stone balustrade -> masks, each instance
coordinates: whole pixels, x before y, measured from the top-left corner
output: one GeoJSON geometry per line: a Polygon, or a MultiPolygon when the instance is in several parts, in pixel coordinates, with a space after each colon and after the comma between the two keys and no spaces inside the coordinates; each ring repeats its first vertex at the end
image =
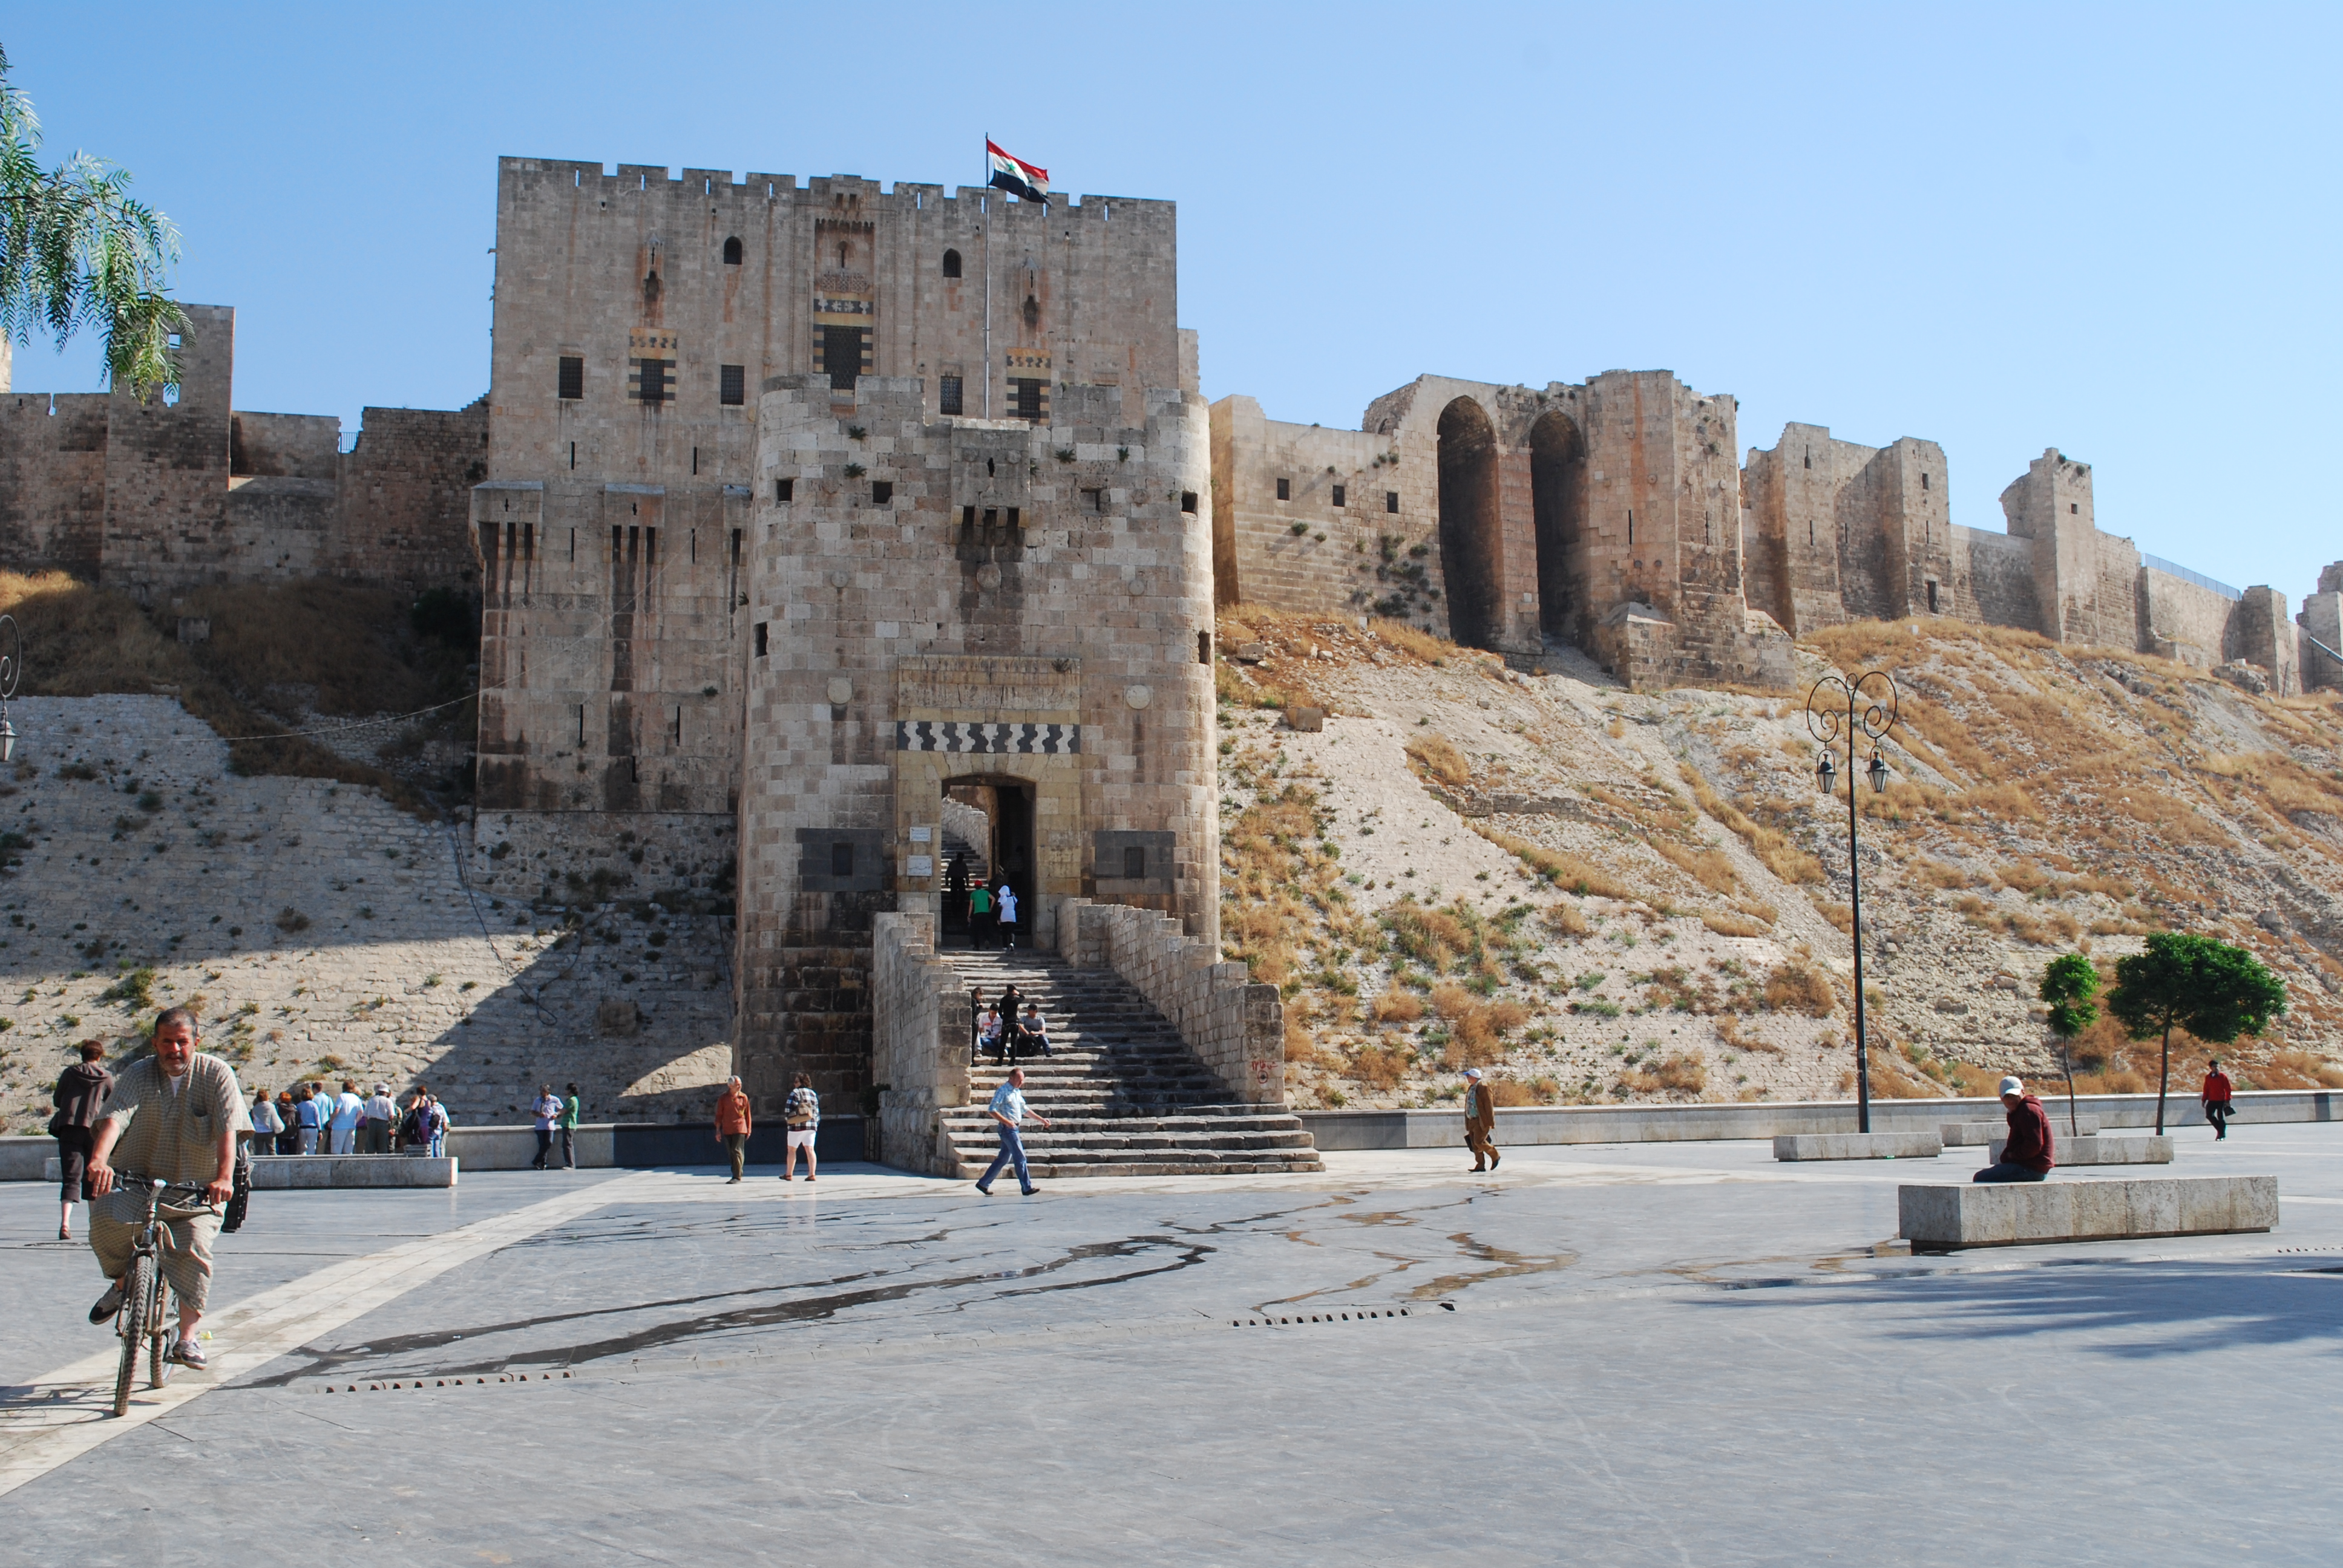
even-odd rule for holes
{"type": "Polygon", "coordinates": [[[1186,935],[1179,920],[1159,911],[1070,898],[1061,904],[1057,935],[1061,958],[1081,967],[1111,967],[1174,1023],[1185,1043],[1225,1087],[1233,1103],[1284,1104],[1283,1023],[1281,999],[1276,986],[1252,982],[1243,962],[1221,960],[1215,942],[1186,935]]]}
{"type": "Polygon", "coordinates": [[[925,913],[881,913],[873,922],[873,1082],[880,1086],[881,1159],[890,1165],[933,1174],[954,1174],[959,1166],[940,1131],[940,1111],[969,1103],[971,1002],[962,980],[936,955],[934,917],[925,913]]]}

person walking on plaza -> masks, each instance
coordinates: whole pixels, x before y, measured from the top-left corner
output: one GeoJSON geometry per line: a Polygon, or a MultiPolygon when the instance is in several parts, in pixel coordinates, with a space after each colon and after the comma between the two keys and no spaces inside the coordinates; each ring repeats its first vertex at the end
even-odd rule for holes
{"type": "Polygon", "coordinates": [[[387,1155],[390,1151],[390,1135],[397,1118],[397,1108],[387,1083],[377,1082],[364,1104],[362,1151],[376,1155],[387,1155]]]}
{"type": "Polygon", "coordinates": [[[2036,1097],[2026,1092],[2022,1080],[2013,1075],[2000,1080],[1999,1095],[2006,1111],[2009,1132],[2000,1161],[1979,1171],[1972,1180],[1976,1182],[2028,1182],[2045,1181],[2054,1166],[2054,1138],[2050,1121],[2036,1097]]]}
{"type": "Polygon", "coordinates": [[[123,1173],[200,1187],[208,1208],[188,1211],[166,1205],[156,1217],[169,1241],[160,1251],[160,1266],[178,1300],[180,1325],[169,1359],[199,1371],[206,1364],[196,1336],[213,1274],[212,1247],[233,1194],[236,1138],[249,1129],[234,1069],[219,1058],[198,1052],[196,1016],[186,1008],[170,1008],[157,1017],[151,1055],[125,1070],[95,1131],[88,1165],[92,1202],[90,1242],[109,1286],[89,1312],[90,1322],[103,1325],[114,1318],[123,1304],[122,1279],[130,1266],[146,1212],[143,1199],[126,1192],[100,1203],[116,1190],[116,1160],[123,1173]]]}
{"type": "Polygon", "coordinates": [[[539,1095],[534,1104],[534,1119],[538,1150],[530,1168],[540,1171],[547,1169],[552,1148],[556,1121],[561,1112],[561,1104],[549,1083],[541,1085],[539,1095]]]}
{"type": "Polygon", "coordinates": [[[2231,1080],[2221,1069],[2218,1060],[2210,1061],[2200,1096],[2207,1122],[2216,1129],[2217,1141],[2226,1139],[2227,1123],[2233,1110],[2231,1080]]]}
{"type": "Polygon", "coordinates": [[[265,1088],[256,1091],[248,1114],[254,1129],[249,1150],[254,1156],[270,1155],[278,1151],[285,1123],[265,1088]]]}
{"type": "Polygon", "coordinates": [[[736,1076],[729,1079],[727,1091],[719,1100],[715,1115],[716,1138],[727,1148],[731,1170],[730,1183],[742,1181],[746,1151],[752,1130],[751,1103],[742,1088],[741,1080],[736,1076]]]}
{"type": "Polygon", "coordinates": [[[75,1204],[85,1197],[85,1179],[95,1128],[116,1081],[104,1068],[105,1046],[96,1040],[86,1040],[78,1046],[78,1060],[64,1070],[52,1091],[54,1113],[47,1129],[57,1143],[61,1179],[61,1212],[58,1240],[71,1241],[70,1223],[75,1204]]]}
{"type": "Polygon", "coordinates": [[[974,1184],[980,1194],[990,1197],[991,1183],[1005,1165],[1012,1166],[1023,1194],[1031,1196],[1038,1190],[1031,1181],[1020,1127],[1029,1114],[1046,1130],[1051,1125],[1047,1118],[1029,1108],[1022,1091],[1026,1075],[1021,1069],[1012,1068],[991,1098],[987,1112],[995,1122],[1000,1143],[999,1151],[982,1177],[974,1184]]]}
{"type": "Polygon", "coordinates": [[[986,884],[979,882],[970,890],[970,936],[971,948],[981,950],[990,947],[996,922],[991,891],[986,884]]]}
{"type": "Polygon", "coordinates": [[[1014,946],[1019,909],[1019,900],[1011,884],[1004,880],[1001,885],[998,895],[999,924],[1003,951],[1012,950],[1014,946]]]}
{"type": "Polygon", "coordinates": [[[564,1101],[558,1121],[564,1170],[576,1169],[576,1133],[582,1113],[578,1087],[574,1081],[566,1085],[564,1101]]]}
{"type": "Polygon", "coordinates": [[[816,1144],[820,1121],[820,1101],[807,1073],[795,1074],[792,1087],[784,1105],[786,1130],[785,1164],[781,1181],[792,1180],[798,1151],[804,1151],[809,1182],[817,1179],[816,1144]]]}
{"type": "Polygon", "coordinates": [[[1465,1070],[1465,1141],[1474,1158],[1473,1171],[1494,1171],[1501,1161],[1501,1156],[1493,1141],[1494,1110],[1493,1095],[1480,1069],[1472,1068],[1465,1070]]]}

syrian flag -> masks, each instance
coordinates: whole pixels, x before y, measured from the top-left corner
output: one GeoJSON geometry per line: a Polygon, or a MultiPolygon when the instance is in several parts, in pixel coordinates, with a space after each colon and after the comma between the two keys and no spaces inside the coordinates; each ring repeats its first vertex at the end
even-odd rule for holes
{"type": "Polygon", "coordinates": [[[1049,200],[1048,171],[1013,156],[988,139],[986,146],[990,173],[987,186],[1002,189],[1023,200],[1040,203],[1047,207],[1049,200]]]}

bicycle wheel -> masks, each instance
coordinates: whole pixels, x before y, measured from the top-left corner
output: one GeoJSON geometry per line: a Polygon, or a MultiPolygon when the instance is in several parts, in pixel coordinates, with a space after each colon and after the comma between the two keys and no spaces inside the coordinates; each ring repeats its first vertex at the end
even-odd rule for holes
{"type": "Polygon", "coordinates": [[[159,1390],[167,1383],[173,1366],[166,1355],[175,1329],[170,1306],[170,1295],[166,1280],[157,1266],[153,1282],[146,1324],[149,1351],[149,1388],[159,1390]]]}
{"type": "Polygon", "coordinates": [[[139,1354],[144,1348],[156,1264],[152,1256],[136,1256],[121,1282],[125,1298],[116,1322],[122,1343],[115,1397],[115,1415],[126,1416],[136,1374],[139,1354]]]}

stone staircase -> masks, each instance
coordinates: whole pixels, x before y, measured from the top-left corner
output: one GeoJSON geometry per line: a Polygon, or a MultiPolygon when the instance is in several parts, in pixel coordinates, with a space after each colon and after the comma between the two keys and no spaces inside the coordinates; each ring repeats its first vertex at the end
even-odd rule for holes
{"type": "MultiPolygon", "coordinates": [[[[1054,1124],[1047,1131],[1029,1120],[1023,1139],[1034,1180],[1091,1176],[1310,1172],[1323,1169],[1312,1139],[1294,1114],[1272,1108],[1230,1102],[1218,1080],[1196,1060],[1172,1023],[1111,968],[1075,968],[1047,953],[950,950],[937,955],[992,1005],[1012,982],[1028,1000],[1037,1002],[1049,1024],[1052,1056],[1024,1059],[1027,1103],[1054,1124]]],[[[942,1126],[963,1176],[980,1177],[999,1146],[986,1104],[1007,1071],[986,1056],[970,1073],[970,1105],[943,1111],[942,1126]]]]}

